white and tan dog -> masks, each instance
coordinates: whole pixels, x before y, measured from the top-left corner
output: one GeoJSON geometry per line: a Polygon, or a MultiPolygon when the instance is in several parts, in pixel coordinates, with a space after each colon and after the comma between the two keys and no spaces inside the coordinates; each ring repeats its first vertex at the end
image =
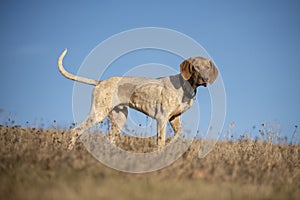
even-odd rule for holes
{"type": "Polygon", "coordinates": [[[191,57],[184,61],[180,65],[180,74],[155,79],[139,77],[112,77],[105,80],[99,81],[73,75],[67,72],[64,68],[62,62],[67,52],[67,49],[59,56],[58,63],[59,70],[66,78],[95,86],[93,93],[90,113],[82,123],[72,130],[73,136],[68,148],[72,149],[78,137],[85,131],[101,122],[109,115],[112,125],[112,129],[109,134],[109,138],[113,142],[120,133],[126,121],[128,111],[127,107],[137,110],[151,117],[157,121],[157,140],[158,148],[162,148],[165,144],[166,123],[169,121],[176,135],[181,136],[182,132],[180,120],[180,115],[192,106],[198,85],[206,87],[208,83],[212,84],[218,76],[218,71],[214,64],[211,60],[200,57],[191,57]]]}

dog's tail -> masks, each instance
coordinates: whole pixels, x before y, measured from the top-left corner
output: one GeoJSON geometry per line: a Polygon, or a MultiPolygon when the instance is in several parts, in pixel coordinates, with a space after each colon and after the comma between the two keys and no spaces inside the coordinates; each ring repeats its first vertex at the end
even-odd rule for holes
{"type": "Polygon", "coordinates": [[[72,80],[88,84],[92,85],[96,85],[100,83],[100,81],[86,78],[73,75],[74,74],[71,74],[65,70],[62,63],[63,59],[65,56],[67,52],[67,49],[65,49],[60,56],[58,60],[58,66],[59,70],[63,76],[64,75],[67,78],[72,80]]]}

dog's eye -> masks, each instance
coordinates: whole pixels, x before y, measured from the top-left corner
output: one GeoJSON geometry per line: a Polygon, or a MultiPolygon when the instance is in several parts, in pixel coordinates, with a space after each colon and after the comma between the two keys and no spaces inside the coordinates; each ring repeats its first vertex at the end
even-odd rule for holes
{"type": "Polygon", "coordinates": [[[197,72],[200,72],[200,67],[196,67],[193,69],[197,72]]]}

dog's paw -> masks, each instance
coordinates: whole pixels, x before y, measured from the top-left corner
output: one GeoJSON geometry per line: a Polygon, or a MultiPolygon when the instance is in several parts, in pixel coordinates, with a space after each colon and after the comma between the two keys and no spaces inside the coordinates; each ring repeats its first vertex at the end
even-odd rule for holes
{"type": "Polygon", "coordinates": [[[74,146],[75,145],[70,142],[67,147],[68,152],[69,151],[73,150],[74,146]]]}
{"type": "Polygon", "coordinates": [[[110,143],[112,144],[116,144],[116,138],[112,137],[114,138],[109,137],[111,138],[108,138],[110,143]]]}
{"type": "Polygon", "coordinates": [[[67,150],[69,150],[69,151],[73,149],[75,145],[77,137],[72,137],[70,141],[69,142],[68,147],[67,145],[67,150]]]}

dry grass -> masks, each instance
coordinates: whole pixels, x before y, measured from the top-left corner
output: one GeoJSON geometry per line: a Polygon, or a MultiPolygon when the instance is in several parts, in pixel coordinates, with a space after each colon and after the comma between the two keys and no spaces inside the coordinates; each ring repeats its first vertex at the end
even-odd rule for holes
{"type": "MultiPolygon", "coordinates": [[[[158,171],[145,174],[131,174],[120,172],[106,167],[93,158],[85,149],[82,144],[78,143],[73,151],[69,152],[65,151],[70,132],[56,129],[48,130],[0,126],[0,196],[4,199],[300,199],[300,145],[274,145],[270,143],[256,141],[218,142],[212,152],[202,159],[198,158],[198,149],[201,144],[200,140],[194,142],[185,154],[170,166],[158,171]]],[[[147,145],[152,148],[152,141],[136,140],[131,138],[123,137],[118,144],[134,151],[147,145]]]]}

